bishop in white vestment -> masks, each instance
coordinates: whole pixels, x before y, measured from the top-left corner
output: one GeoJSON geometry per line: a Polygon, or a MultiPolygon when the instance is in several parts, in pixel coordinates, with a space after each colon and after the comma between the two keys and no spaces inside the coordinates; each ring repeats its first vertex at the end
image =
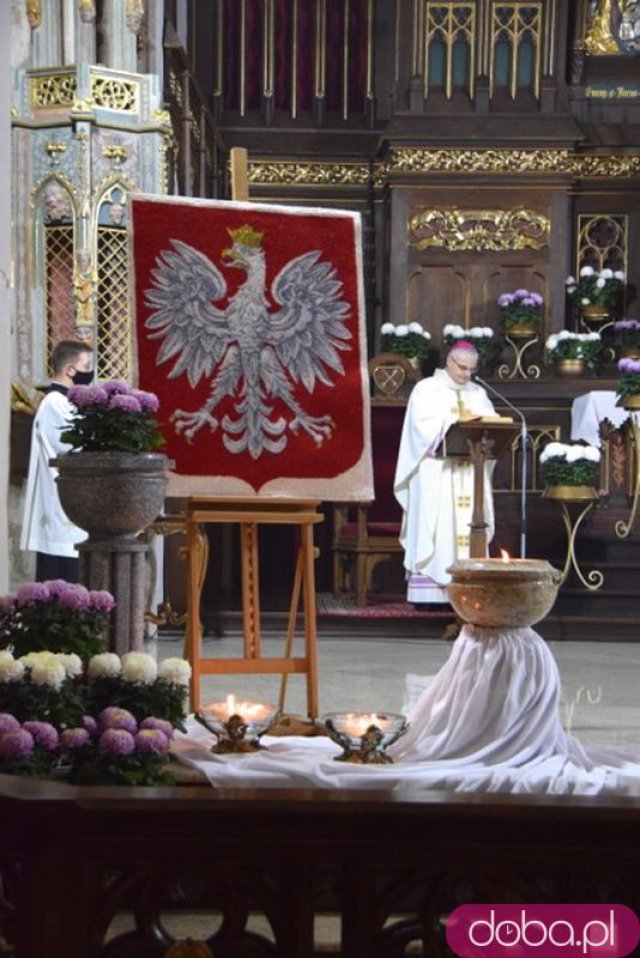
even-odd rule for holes
{"type": "MultiPolygon", "coordinates": [[[[394,484],[394,493],[403,510],[400,540],[405,552],[405,566],[408,578],[408,601],[416,603],[439,603],[447,601],[446,586],[451,579],[446,570],[456,559],[468,557],[473,498],[473,468],[469,460],[441,457],[436,454],[449,428],[456,420],[495,415],[495,410],[484,388],[472,381],[478,360],[477,350],[470,342],[460,341],[448,354],[445,367],[415,385],[408,402],[400,444],[394,484]]],[[[493,536],[494,520],[491,480],[494,462],[486,463],[484,511],[488,542],[493,536]]]]}

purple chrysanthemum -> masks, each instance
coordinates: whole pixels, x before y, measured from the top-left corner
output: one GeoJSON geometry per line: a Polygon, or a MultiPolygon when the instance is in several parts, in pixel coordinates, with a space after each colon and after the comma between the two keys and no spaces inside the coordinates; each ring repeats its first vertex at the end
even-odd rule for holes
{"type": "Polygon", "coordinates": [[[133,390],[124,380],[116,379],[104,383],[103,388],[108,395],[111,396],[117,394],[130,394],[133,390]]]}
{"type": "Polygon", "coordinates": [[[155,717],[156,716],[146,716],[140,723],[140,729],[155,729],[160,731],[169,739],[173,738],[174,734],[174,729],[171,723],[167,720],[155,717]]]}
{"type": "Polygon", "coordinates": [[[91,606],[91,600],[89,590],[79,584],[69,584],[66,589],[62,590],[58,596],[58,601],[61,607],[70,609],[81,612],[89,610],[91,606]]]}
{"type": "Polygon", "coordinates": [[[10,713],[2,712],[4,713],[0,713],[0,735],[10,731],[14,731],[20,728],[20,723],[14,715],[10,713]]]}
{"type": "Polygon", "coordinates": [[[159,407],[159,401],[157,396],[153,393],[141,390],[136,390],[135,395],[143,411],[154,413],[158,411],[159,407]]]}
{"type": "Polygon", "coordinates": [[[60,746],[63,751],[72,751],[90,744],[91,738],[89,731],[85,728],[75,727],[62,730],[60,734],[60,746]]]}
{"type": "Polygon", "coordinates": [[[50,592],[48,586],[43,582],[39,583],[31,583],[24,585],[17,590],[16,597],[16,605],[19,607],[39,602],[44,602],[50,600],[50,592]]]}
{"type": "Polygon", "coordinates": [[[47,722],[33,720],[24,722],[22,727],[32,735],[36,744],[43,746],[46,750],[53,751],[57,749],[59,744],[59,735],[54,726],[47,722]]]}
{"type": "Polygon", "coordinates": [[[123,729],[135,734],[138,727],[135,718],[128,710],[114,706],[109,706],[102,711],[99,716],[98,722],[100,729],[123,729]]]}
{"type": "Polygon", "coordinates": [[[90,600],[93,608],[98,611],[110,612],[115,606],[115,600],[113,595],[107,590],[92,590],[90,593],[90,600]]]}
{"type": "Polygon", "coordinates": [[[117,755],[125,756],[131,754],[135,749],[135,742],[134,737],[130,732],[123,728],[109,728],[100,735],[99,744],[99,750],[117,755]]]}
{"type": "Polygon", "coordinates": [[[35,744],[33,736],[25,729],[19,728],[18,729],[6,732],[0,736],[0,758],[27,758],[32,756],[35,744]]]}
{"type": "Polygon", "coordinates": [[[618,370],[624,374],[635,374],[640,373],[640,361],[632,358],[621,358],[618,363],[618,370]]]}
{"type": "Polygon", "coordinates": [[[115,394],[110,398],[109,407],[111,409],[118,409],[127,412],[139,414],[143,411],[140,403],[136,397],[132,395],[120,394],[115,394]]]}
{"type": "Polygon", "coordinates": [[[104,387],[98,386],[87,385],[71,387],[68,393],[68,400],[79,409],[84,409],[90,406],[105,406],[108,401],[108,395],[104,387]]]}
{"type": "Polygon", "coordinates": [[[96,734],[98,727],[98,725],[95,719],[91,716],[86,714],[82,717],[82,721],[84,728],[90,734],[96,734]]]}
{"type": "Polygon", "coordinates": [[[138,751],[146,753],[160,754],[168,751],[170,744],[169,738],[158,728],[145,728],[138,731],[134,738],[135,746],[138,751]]]}
{"type": "Polygon", "coordinates": [[[61,591],[63,591],[67,588],[69,584],[66,580],[62,579],[46,580],[43,584],[48,587],[50,595],[53,597],[57,597],[61,591]]]}

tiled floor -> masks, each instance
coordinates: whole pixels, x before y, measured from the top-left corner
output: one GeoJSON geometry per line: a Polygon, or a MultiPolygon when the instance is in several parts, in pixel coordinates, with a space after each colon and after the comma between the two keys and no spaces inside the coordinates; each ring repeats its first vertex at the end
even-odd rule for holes
{"type": "MultiPolygon", "coordinates": [[[[334,635],[320,623],[317,647],[319,668],[319,698],[321,714],[334,710],[403,711],[429,676],[437,672],[450,654],[451,644],[439,637],[439,630],[432,627],[430,636],[422,623],[416,622],[413,632],[408,632],[405,624],[400,635],[394,633],[392,623],[386,635],[368,633],[366,622],[353,622],[351,634],[334,635]]],[[[562,697],[559,706],[563,725],[585,743],[619,744],[640,744],[640,643],[550,642],[561,675],[562,697]]],[[[211,675],[202,679],[202,697],[204,702],[218,701],[232,691],[237,697],[278,703],[281,679],[277,676],[211,675]]],[[[242,635],[238,629],[226,629],[224,637],[204,640],[203,655],[207,657],[242,657],[242,635]]],[[[285,703],[286,713],[305,716],[307,711],[305,677],[296,675],[289,678],[285,703]]],[[[263,655],[282,655],[284,641],[280,632],[266,630],[263,634],[263,655]]],[[[182,639],[160,637],[157,644],[159,658],[182,654],[182,639]]]]}

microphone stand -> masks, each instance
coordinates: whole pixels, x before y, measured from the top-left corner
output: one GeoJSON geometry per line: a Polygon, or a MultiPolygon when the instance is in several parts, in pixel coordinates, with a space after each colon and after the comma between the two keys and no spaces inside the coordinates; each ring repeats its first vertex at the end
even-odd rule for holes
{"type": "Polygon", "coordinates": [[[527,464],[526,459],[528,432],[525,417],[521,410],[512,403],[500,392],[475,373],[473,379],[493,394],[517,415],[521,424],[521,492],[520,515],[520,558],[526,558],[526,496],[527,464]]]}

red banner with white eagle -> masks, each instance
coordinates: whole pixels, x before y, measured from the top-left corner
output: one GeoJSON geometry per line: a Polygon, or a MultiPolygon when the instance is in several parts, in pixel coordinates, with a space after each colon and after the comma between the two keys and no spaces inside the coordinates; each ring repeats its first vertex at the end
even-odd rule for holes
{"type": "Polygon", "coordinates": [[[371,498],[372,492],[360,215],[343,211],[170,197],[131,195],[130,235],[138,378],[140,387],[158,394],[166,452],[175,463],[169,495],[270,495],[319,498],[327,500],[371,498]]]}

